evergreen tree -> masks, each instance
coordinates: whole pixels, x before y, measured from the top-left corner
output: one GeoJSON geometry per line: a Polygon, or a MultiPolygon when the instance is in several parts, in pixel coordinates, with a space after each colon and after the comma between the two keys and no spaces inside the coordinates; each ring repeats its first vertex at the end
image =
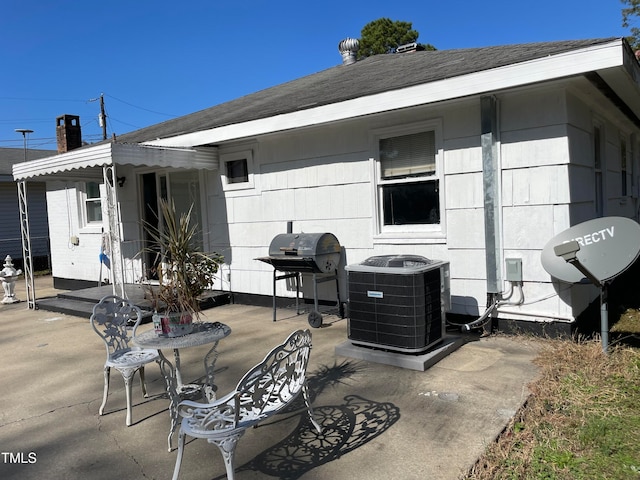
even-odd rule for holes
{"type": "MultiPolygon", "coordinates": [[[[358,59],[373,55],[390,53],[394,53],[398,46],[416,42],[419,35],[418,31],[412,29],[412,23],[403,21],[393,21],[388,18],[381,18],[365,25],[361,31],[361,35],[358,53],[358,59]]],[[[418,44],[418,48],[422,50],[437,50],[431,44],[418,44]]]]}

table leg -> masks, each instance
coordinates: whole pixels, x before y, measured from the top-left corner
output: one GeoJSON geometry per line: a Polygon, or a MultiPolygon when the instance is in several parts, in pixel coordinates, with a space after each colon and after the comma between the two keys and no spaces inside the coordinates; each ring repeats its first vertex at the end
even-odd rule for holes
{"type": "Polygon", "coordinates": [[[174,354],[175,368],[175,375],[177,383],[177,390],[179,391],[182,389],[183,385],[182,378],[180,370],[180,356],[179,349],[173,349],[174,354]]]}
{"type": "Polygon", "coordinates": [[[181,399],[178,391],[177,370],[171,362],[159,351],[158,363],[160,368],[161,373],[165,381],[168,396],[170,403],[169,408],[169,412],[171,420],[171,424],[168,439],[168,451],[172,452],[172,437],[178,424],[178,405],[181,399]]]}
{"type": "Polygon", "coordinates": [[[217,387],[214,382],[215,374],[215,366],[218,356],[217,346],[220,341],[216,341],[204,358],[204,365],[206,376],[205,384],[203,390],[203,394],[204,400],[210,403],[216,400],[216,395],[217,387]]]}

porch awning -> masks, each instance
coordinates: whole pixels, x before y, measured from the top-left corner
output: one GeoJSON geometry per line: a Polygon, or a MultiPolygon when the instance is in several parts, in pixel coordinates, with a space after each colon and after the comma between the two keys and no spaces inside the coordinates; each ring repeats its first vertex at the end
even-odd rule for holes
{"type": "Polygon", "coordinates": [[[14,164],[12,170],[14,181],[21,181],[44,176],[63,179],[74,178],[102,178],[102,167],[112,165],[127,165],[166,168],[217,169],[219,164],[217,148],[208,146],[189,148],[162,147],[134,144],[106,143],[94,146],[86,147],[53,156],[25,162],[14,164]]]}

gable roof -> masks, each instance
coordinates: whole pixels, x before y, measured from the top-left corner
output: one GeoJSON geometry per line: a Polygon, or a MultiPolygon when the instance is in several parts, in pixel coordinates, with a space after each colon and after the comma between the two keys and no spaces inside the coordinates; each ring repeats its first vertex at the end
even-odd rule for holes
{"type": "MultiPolygon", "coordinates": [[[[25,161],[25,148],[4,148],[0,147],[0,176],[5,175],[11,175],[13,165],[25,161]]],[[[50,150],[30,149],[30,148],[26,150],[26,155],[27,161],[42,158],[49,157],[56,154],[57,150],[50,150]]]]}
{"type": "Polygon", "coordinates": [[[616,40],[616,38],[563,41],[436,51],[421,51],[399,54],[374,55],[349,65],[339,65],[311,75],[282,84],[203,110],[119,136],[117,141],[127,143],[142,143],[189,133],[276,116],[413,86],[443,80],[572,51],[606,44],[616,40]]]}
{"type": "Polygon", "coordinates": [[[427,51],[373,56],[349,65],[340,65],[184,116],[121,135],[117,139],[105,141],[51,157],[15,165],[13,169],[14,179],[21,180],[38,176],[83,177],[90,175],[101,178],[102,166],[128,164],[136,166],[218,169],[217,150],[208,147],[226,142],[356,118],[369,115],[471,96],[491,94],[513,88],[582,75],[640,127],[640,65],[625,39],[612,37],[602,39],[576,40],[437,51],[427,51]]]}

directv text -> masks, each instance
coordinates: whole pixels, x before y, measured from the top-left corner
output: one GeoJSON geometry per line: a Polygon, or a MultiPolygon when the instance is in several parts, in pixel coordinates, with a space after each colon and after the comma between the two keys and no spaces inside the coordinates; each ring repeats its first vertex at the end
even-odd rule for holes
{"type": "Polygon", "coordinates": [[[571,241],[575,241],[582,247],[605,241],[610,238],[614,238],[614,225],[588,234],[565,241],[562,243],[567,243],[571,241]]]}

